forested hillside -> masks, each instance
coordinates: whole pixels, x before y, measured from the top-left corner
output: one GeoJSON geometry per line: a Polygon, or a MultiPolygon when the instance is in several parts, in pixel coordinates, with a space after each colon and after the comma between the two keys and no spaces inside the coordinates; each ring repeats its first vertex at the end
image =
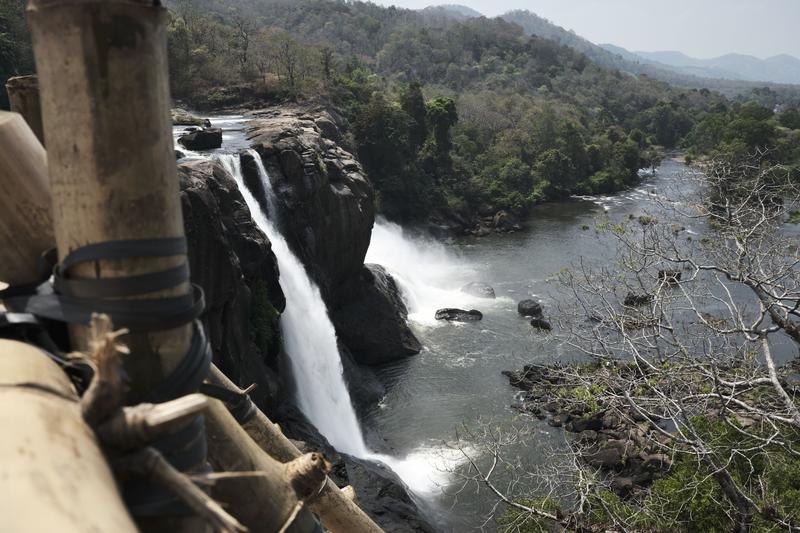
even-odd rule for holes
{"type": "MultiPolygon", "coordinates": [[[[445,16],[343,0],[170,0],[169,53],[173,97],[194,108],[258,106],[289,100],[312,100],[335,107],[350,121],[349,142],[361,159],[377,189],[380,210],[392,219],[417,222],[433,216],[469,225],[476,214],[508,210],[522,216],[534,203],[576,193],[588,194],[618,190],[636,182],[638,169],[656,163],[660,150],[681,147],[692,141],[698,153],[712,149],[707,131],[714,130],[713,147],[732,140],[708,125],[739,109],[723,96],[705,89],[680,89],[656,80],[610,68],[586,41],[586,55],[574,49],[580,38],[564,44],[527,34],[538,31],[529,24],[543,20],[526,13],[509,14],[509,20],[445,16]],[[703,129],[687,137],[699,122],[703,129]]],[[[3,75],[31,71],[29,47],[25,47],[22,0],[2,0],[2,38],[16,44],[2,58],[3,75]]],[[[766,137],[748,136],[742,150],[777,141],[785,127],[766,137]]],[[[775,99],[779,96],[766,89],[761,100],[775,99]]]]}

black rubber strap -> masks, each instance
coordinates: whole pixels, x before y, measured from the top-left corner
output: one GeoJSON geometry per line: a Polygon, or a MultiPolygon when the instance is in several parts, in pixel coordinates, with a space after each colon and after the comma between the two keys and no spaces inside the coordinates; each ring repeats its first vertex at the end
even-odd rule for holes
{"type": "Polygon", "coordinates": [[[257,412],[257,408],[247,393],[243,391],[236,390],[232,390],[223,386],[210,383],[203,383],[200,388],[200,392],[210,397],[220,400],[225,404],[229,411],[241,425],[253,418],[257,412]]]}
{"type": "Polygon", "coordinates": [[[68,254],[61,263],[62,270],[66,271],[70,268],[80,263],[103,260],[122,259],[145,257],[166,257],[176,255],[183,255],[187,253],[188,249],[185,239],[181,238],[167,238],[109,241],[87,245],[77,249],[68,254]]]}
{"type": "MultiPolygon", "coordinates": [[[[0,292],[0,297],[11,312],[4,321],[32,327],[44,319],[67,323],[89,324],[93,313],[104,313],[110,316],[115,327],[129,329],[132,333],[170,329],[195,322],[194,332],[189,350],[173,372],[151,391],[144,401],[155,403],[168,401],[199,390],[208,373],[211,360],[211,350],[201,324],[197,320],[204,308],[203,290],[194,284],[191,294],[162,298],[148,298],[152,293],[182,286],[190,282],[188,263],[184,263],[161,271],[126,277],[93,279],[72,279],[68,276],[70,268],[82,263],[130,258],[182,256],[187,253],[185,238],[169,238],[108,242],[89,245],[73,251],[59,265],[52,265],[53,283],[43,283],[37,286],[16,287],[0,292]]],[[[172,465],[182,471],[201,472],[208,470],[204,418],[199,415],[187,426],[152,443],[172,465]]],[[[124,485],[124,497],[134,515],[143,516],[187,514],[191,511],[168,491],[157,485],[143,481],[132,481],[124,485]]]]}

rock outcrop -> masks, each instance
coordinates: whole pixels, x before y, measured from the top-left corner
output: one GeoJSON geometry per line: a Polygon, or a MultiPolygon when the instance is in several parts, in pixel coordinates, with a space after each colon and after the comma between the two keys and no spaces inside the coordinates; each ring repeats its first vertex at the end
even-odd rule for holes
{"type": "Polygon", "coordinates": [[[332,319],[341,339],[350,350],[355,360],[360,364],[377,365],[404,358],[419,353],[422,347],[407,325],[407,310],[394,279],[380,265],[365,265],[359,275],[353,278],[342,290],[348,297],[332,311],[332,319]]]}
{"type": "Polygon", "coordinates": [[[470,322],[482,320],[483,316],[481,312],[477,310],[466,310],[454,308],[445,308],[437,311],[435,315],[435,320],[444,320],[456,322],[470,322]]]}
{"type": "MultiPolygon", "coordinates": [[[[335,302],[336,290],[361,271],[369,244],[375,216],[374,191],[360,164],[333,140],[326,137],[319,124],[335,123],[334,117],[323,111],[310,113],[297,109],[279,108],[255,113],[248,136],[254,149],[260,154],[271,179],[281,213],[280,224],[288,242],[320,286],[329,305],[335,302]]],[[[247,175],[252,171],[245,165],[244,170],[247,175]]]]}
{"type": "Polygon", "coordinates": [[[189,132],[183,135],[178,138],[178,143],[187,149],[196,151],[209,150],[220,148],[223,142],[222,129],[218,128],[205,128],[189,132]]]}
{"type": "Polygon", "coordinates": [[[233,178],[217,163],[205,160],[188,162],[178,165],[184,221],[188,244],[192,281],[202,287],[205,293],[206,307],[203,320],[214,354],[214,362],[233,380],[244,387],[254,382],[260,385],[253,395],[260,407],[269,412],[277,401],[280,383],[277,373],[280,344],[278,317],[286,304],[278,280],[278,267],[269,240],[256,226],[233,178]]]}
{"type": "MultiPolygon", "coordinates": [[[[278,214],[278,224],[287,241],[319,286],[330,311],[338,335],[358,363],[371,365],[384,363],[419,353],[421,346],[406,324],[407,312],[393,279],[380,267],[364,267],[364,259],[369,246],[375,217],[374,190],[356,159],[338,144],[345,126],[335,113],[324,111],[306,111],[295,108],[278,108],[254,113],[248,136],[269,175],[278,214]]],[[[246,153],[242,159],[245,181],[256,197],[265,201],[265,193],[255,163],[246,153]]]]}

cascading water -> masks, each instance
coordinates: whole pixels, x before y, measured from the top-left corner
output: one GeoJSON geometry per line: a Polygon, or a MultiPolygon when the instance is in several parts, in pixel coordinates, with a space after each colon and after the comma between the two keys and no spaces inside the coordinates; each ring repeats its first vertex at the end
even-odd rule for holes
{"type": "Polygon", "coordinates": [[[281,327],[284,343],[296,381],[299,407],[320,432],[339,451],[369,461],[383,463],[398,475],[410,490],[419,495],[432,494],[445,484],[451,465],[460,462],[460,457],[447,458],[442,450],[427,450],[414,453],[402,459],[372,452],[367,447],[344,380],[341,358],[338,350],[336,334],[319,289],[309,277],[305,268],[289,247],[287,242],[276,226],[278,214],[271,182],[259,155],[254,150],[249,150],[257,165],[265,192],[269,213],[265,213],[258,201],[244,183],[240,157],[235,154],[223,154],[215,156],[234,178],[250,210],[254,220],[270,240],[279,265],[281,286],[287,297],[286,309],[281,316],[281,327]]]}
{"type": "Polygon", "coordinates": [[[408,237],[401,227],[384,219],[378,218],[373,229],[371,242],[366,258],[366,262],[380,264],[388,270],[397,282],[409,311],[409,318],[415,323],[426,326],[441,324],[434,319],[436,310],[445,307],[462,307],[476,303],[475,298],[460,291],[460,286],[473,279],[474,272],[459,261],[455,261],[441,243],[408,237]]]}
{"type": "MultiPolygon", "coordinates": [[[[303,265],[290,249],[287,242],[275,226],[276,214],[273,206],[270,220],[243,181],[240,157],[235,154],[218,155],[220,161],[235,179],[256,223],[270,240],[279,265],[281,286],[287,297],[287,306],[280,320],[284,344],[294,374],[298,380],[297,395],[299,406],[309,419],[337,450],[359,457],[364,457],[368,455],[358,421],[342,376],[342,365],[335,332],[319,289],[309,277],[303,265]]],[[[272,196],[271,183],[262,166],[259,170],[269,200],[272,196]]],[[[255,161],[261,166],[260,156],[252,151],[255,161]]]]}

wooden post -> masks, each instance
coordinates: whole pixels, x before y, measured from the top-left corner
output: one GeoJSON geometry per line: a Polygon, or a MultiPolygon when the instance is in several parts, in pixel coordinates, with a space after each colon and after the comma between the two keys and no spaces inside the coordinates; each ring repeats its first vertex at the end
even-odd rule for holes
{"type": "Polygon", "coordinates": [[[88,531],[124,533],[133,533],[137,530],[122,501],[114,479],[93,432],[83,420],[77,394],[63,371],[38,348],[14,341],[0,340],[0,426],[2,433],[0,440],[0,514],[3,532],[16,533],[39,531],[57,531],[61,533],[84,533],[88,531]]]}
{"type": "MultiPolygon", "coordinates": [[[[118,240],[184,237],[170,120],[166,51],[166,9],[142,0],[30,0],[28,10],[39,77],[43,120],[47,138],[55,234],[60,259],[83,245],[118,240]]],[[[123,340],[135,355],[124,362],[132,387],[129,403],[136,403],[176,367],[189,348],[191,325],[164,332],[131,336],[123,340]]],[[[102,278],[132,276],[163,270],[186,261],[185,255],[168,258],[127,259],[76,265],[68,275],[78,278],[102,278]]],[[[191,287],[187,284],[159,295],[168,296],[188,293],[191,287]]],[[[80,332],[73,336],[77,348],[85,349],[83,336],[80,332]]]]}
{"type": "MultiPolygon", "coordinates": [[[[170,124],[166,40],[167,11],[158,2],[141,0],[29,0],[28,13],[39,80],[42,115],[46,137],[56,242],[60,260],[78,247],[110,241],[185,237],[170,124]]],[[[152,389],[170,375],[187,353],[192,335],[192,324],[168,330],[127,335],[123,340],[131,352],[123,361],[130,382],[127,404],[141,403],[152,389]]],[[[128,277],[161,271],[187,262],[185,254],[168,257],[107,260],[77,264],[66,275],[78,279],[128,277]]],[[[148,531],[206,531],[206,525],[195,517],[176,516],[142,520],[139,526],[148,531]]],[[[87,350],[88,329],[81,325],[70,329],[73,349],[87,350]]],[[[189,294],[191,288],[188,282],[177,287],[147,295],[149,299],[189,294]]]]}
{"type": "Polygon", "coordinates": [[[13,285],[33,283],[38,280],[38,267],[41,254],[55,246],[48,181],[46,152],[20,114],[0,111],[0,206],[3,222],[0,226],[0,281],[13,285]]]}
{"type": "MultiPolygon", "coordinates": [[[[348,491],[338,488],[335,483],[328,478],[323,489],[318,496],[309,502],[310,509],[318,516],[327,530],[333,533],[382,533],[382,529],[356,504],[352,493],[352,488],[348,491]]],[[[242,424],[243,429],[258,446],[273,458],[284,463],[291,461],[302,455],[300,451],[261,410],[257,409],[255,416],[242,424]]],[[[216,366],[212,366],[209,378],[210,383],[232,390],[238,388],[216,366]]]]}
{"type": "Polygon", "coordinates": [[[45,143],[43,132],[41,109],[39,94],[38,78],[34,75],[14,77],[7,80],[6,87],[10,101],[11,111],[21,114],[33,131],[40,142],[44,145],[45,143]]]}

